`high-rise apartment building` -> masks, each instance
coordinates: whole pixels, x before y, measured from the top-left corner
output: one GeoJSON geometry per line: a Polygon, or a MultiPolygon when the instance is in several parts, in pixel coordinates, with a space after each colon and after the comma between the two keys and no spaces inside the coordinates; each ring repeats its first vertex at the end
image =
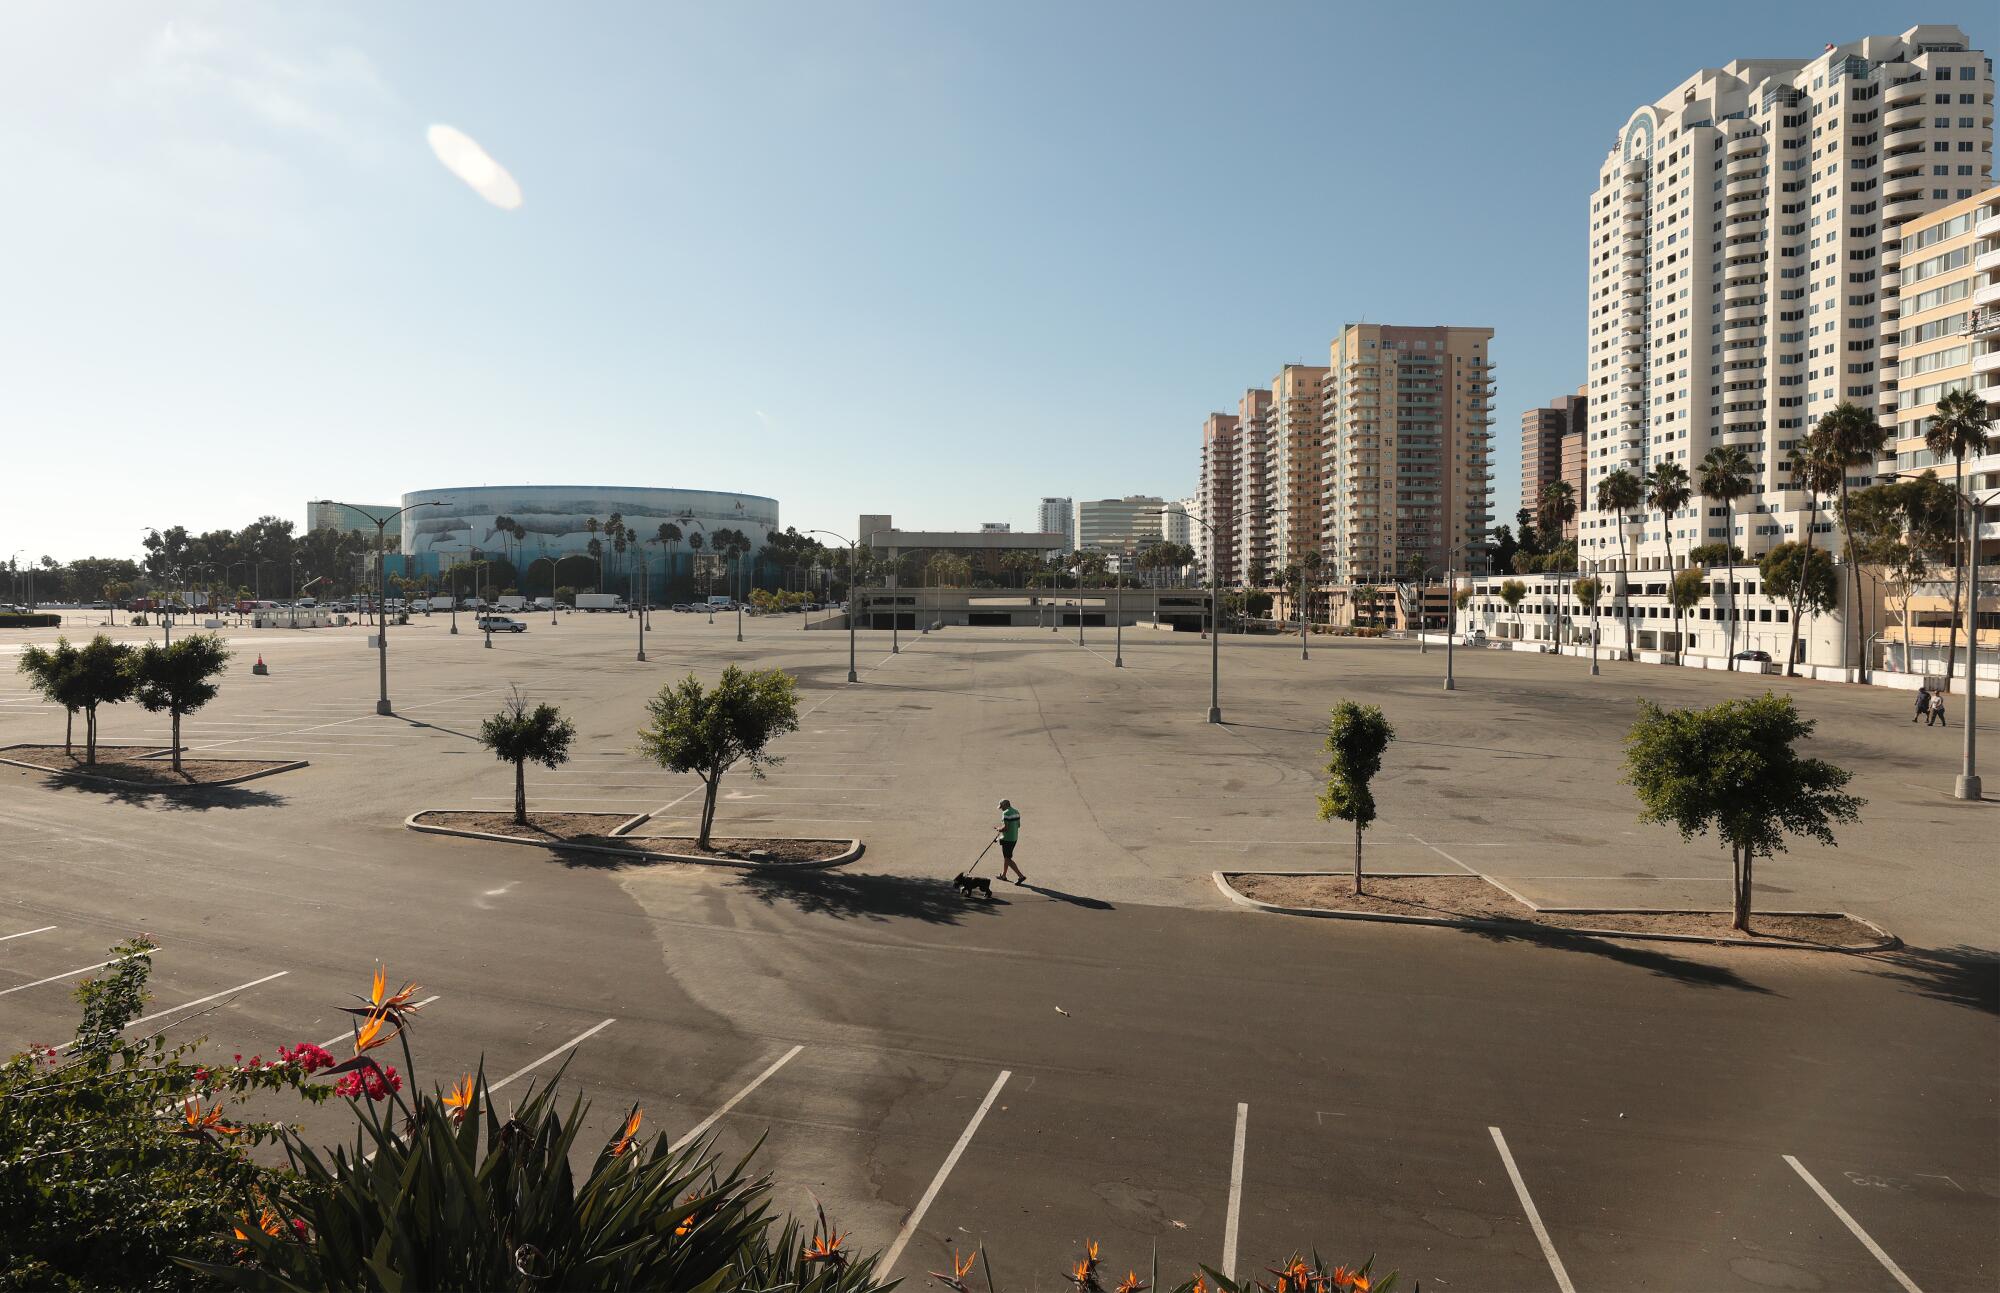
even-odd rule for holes
{"type": "Polygon", "coordinates": [[[1330,362],[1322,386],[1322,550],[1339,582],[1382,581],[1404,575],[1417,554],[1433,569],[1476,569],[1483,558],[1492,522],[1489,448],[1492,398],[1491,328],[1348,324],[1330,346],[1330,362]]]}
{"type": "Polygon", "coordinates": [[[1078,550],[1114,553],[1129,553],[1161,540],[1164,532],[1163,515],[1165,500],[1155,496],[1134,495],[1116,499],[1080,500],[1076,505],[1076,545],[1078,550]]]}
{"type": "Polygon", "coordinates": [[[1329,369],[1299,364],[1286,364],[1272,381],[1270,413],[1270,448],[1273,514],[1269,566],[1272,578],[1290,564],[1302,562],[1306,552],[1318,549],[1321,532],[1322,475],[1321,424],[1322,384],[1329,369]]]}
{"type": "Polygon", "coordinates": [[[1204,523],[1192,543],[1198,550],[1198,561],[1206,577],[1227,583],[1235,567],[1236,540],[1235,475],[1239,444],[1239,420],[1235,415],[1212,411],[1204,420],[1202,428],[1202,453],[1198,492],[1199,506],[1197,513],[1204,523]]]}
{"type": "MultiPolygon", "coordinates": [[[[1536,510],[1544,487],[1556,481],[1569,482],[1578,508],[1582,509],[1584,486],[1582,466],[1587,429],[1588,387],[1580,387],[1575,394],[1556,397],[1548,405],[1526,410],[1521,418],[1521,449],[1522,459],[1520,507],[1532,512],[1536,510]]],[[[1577,530],[1574,517],[1564,525],[1562,539],[1574,538],[1577,530]]]]}
{"type": "Polygon", "coordinates": [[[1040,532],[1058,533],[1062,535],[1064,550],[1071,550],[1074,546],[1074,523],[1073,500],[1068,497],[1044,496],[1039,502],[1035,529],[1040,532]]]}
{"type": "Polygon", "coordinates": [[[1267,388],[1251,388],[1240,397],[1237,418],[1233,509],[1235,540],[1230,582],[1252,586],[1266,582],[1275,570],[1273,537],[1275,497],[1272,475],[1272,391],[1267,388]]]}
{"type": "MultiPolygon", "coordinates": [[[[1807,524],[1804,494],[1790,488],[1791,453],[1820,417],[1844,401],[1860,404],[1886,421],[1896,416],[1901,321],[1913,289],[1900,230],[1908,221],[1975,194],[1992,182],[1992,64],[1953,26],[1919,25],[1897,36],[1869,36],[1801,60],[1745,59],[1698,71],[1627,118],[1600,168],[1589,211],[1589,433],[1579,557],[1593,569],[1617,564],[1619,518],[1592,508],[1597,482],[1616,468],[1642,475],[1660,462],[1677,462],[1697,478],[1700,460],[1715,446],[1738,445],[1748,454],[1755,488],[1727,521],[1723,507],[1698,496],[1671,518],[1648,512],[1629,535],[1641,569],[1660,569],[1701,543],[1731,540],[1753,559],[1807,524]]],[[[1856,486],[1874,478],[1864,467],[1849,477],[1856,486]]]]}

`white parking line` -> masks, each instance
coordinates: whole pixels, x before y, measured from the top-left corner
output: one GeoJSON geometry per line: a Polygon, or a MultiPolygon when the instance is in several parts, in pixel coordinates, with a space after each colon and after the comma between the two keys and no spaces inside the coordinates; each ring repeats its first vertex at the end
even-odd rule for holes
{"type": "Polygon", "coordinates": [[[488,1091],[496,1091],[576,1046],[616,1022],[615,1018],[606,1018],[594,1026],[498,1081],[489,1085],[488,1091]]]}
{"type": "MultiPolygon", "coordinates": [[[[290,971],[280,971],[261,978],[231,987],[130,1021],[124,1028],[130,1029],[174,1013],[200,1006],[224,997],[247,990],[287,975],[290,971]]],[[[59,1051],[68,1049],[76,1043],[70,1042],[57,1047],[59,1051]]]]}
{"type": "MultiPolygon", "coordinates": [[[[119,963],[129,958],[113,958],[106,961],[88,965],[0,991],[0,996],[5,996],[20,991],[55,982],[119,963]]],[[[148,949],[148,954],[155,954],[161,950],[158,946],[148,949]]]]}
{"type": "Polygon", "coordinates": [[[1555,1249],[1500,1129],[1496,1126],[1490,1126],[1489,1131],[1529,1221],[1555,1277],[1561,1293],[1576,1292],[1555,1249]]]}
{"type": "Polygon", "coordinates": [[[50,925],[3,936],[0,936],[0,942],[10,941],[19,938],[52,931],[59,927],[50,925]]]}
{"type": "Polygon", "coordinates": [[[1236,1267],[1238,1243],[1238,1228],[1242,1189],[1247,1126],[1248,1103],[1239,1103],[1237,1107],[1232,1154],[1231,1178],[1228,1196],[1221,1270],[1224,1275],[1233,1280],[1236,1267]]]}
{"type": "Polygon", "coordinates": [[[1907,1293],[1922,1293],[1919,1288],[1794,1156],[1786,1153],[1783,1158],[1846,1227],[1878,1261],[1907,1293]]]}
{"type": "Polygon", "coordinates": [[[896,1263],[943,1184],[961,1156],[1011,1074],[1010,1070],[1002,1070],[886,1253],[878,1269],[884,1278],[892,1274],[896,1263]]]}
{"type": "Polygon", "coordinates": [[[803,1044],[794,1046],[701,1122],[669,1146],[670,1150],[676,1151],[695,1141],[736,1105],[803,1050],[803,1044]]]}

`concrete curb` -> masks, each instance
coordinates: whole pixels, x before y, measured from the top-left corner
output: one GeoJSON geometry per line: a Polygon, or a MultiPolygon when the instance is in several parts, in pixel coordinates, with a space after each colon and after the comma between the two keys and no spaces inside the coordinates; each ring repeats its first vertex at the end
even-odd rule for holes
{"type": "MultiPolygon", "coordinates": [[[[1426,917],[1269,904],[1246,896],[1229,885],[1228,876],[1343,876],[1349,873],[1318,871],[1216,871],[1211,874],[1218,888],[1234,904],[1266,912],[1308,917],[1493,930],[1517,930],[1525,926],[1555,934],[1573,934],[1595,937],[1858,954],[1891,950],[1902,946],[1902,941],[1871,920],[1845,912],[1763,911],[1762,915],[1845,918],[1874,930],[1883,937],[1880,942],[1835,946],[1784,939],[1758,939],[1603,929],[1472,918],[1426,917]]],[[[1658,914],[1721,914],[1718,910],[1665,908],[1579,908],[1543,907],[1525,900],[1481,873],[1427,873],[1367,872],[1363,878],[1433,878],[1471,875],[1516,898],[1534,912],[1555,915],[1658,914]]]]}
{"type": "MultiPolygon", "coordinates": [[[[306,760],[283,761],[272,767],[263,768],[225,779],[182,784],[138,782],[0,757],[0,764],[40,772],[57,777],[91,782],[123,789],[172,794],[185,793],[232,786],[260,778],[310,766],[306,760]]],[[[247,760],[210,759],[205,762],[251,762],[247,760]]],[[[121,749],[154,748],[150,747],[112,747],[121,749]]],[[[21,747],[17,746],[0,747],[0,751],[21,747]]]]}
{"type": "MultiPolygon", "coordinates": [[[[584,852],[644,861],[668,861],[737,870],[771,872],[827,869],[857,860],[865,851],[865,845],[858,839],[842,840],[838,837],[787,837],[845,843],[847,847],[835,857],[805,862],[759,862],[681,854],[644,849],[552,842],[430,824],[417,820],[429,813],[480,812],[485,810],[433,809],[420,809],[406,817],[404,825],[413,831],[515,845],[521,845],[559,852],[584,852]]],[[[650,812],[622,820],[609,834],[622,836],[651,817],[650,812]]]]}

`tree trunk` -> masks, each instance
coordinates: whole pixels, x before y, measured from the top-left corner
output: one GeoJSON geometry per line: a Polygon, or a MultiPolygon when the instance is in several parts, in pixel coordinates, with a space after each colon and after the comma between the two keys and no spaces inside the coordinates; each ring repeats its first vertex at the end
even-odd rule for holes
{"type": "Polygon", "coordinates": [[[1633,659],[1631,650],[1632,622],[1629,613],[1629,574],[1626,569],[1625,540],[1625,524],[1622,514],[1619,529],[1621,590],[1619,599],[1623,640],[1620,659],[1633,659]]]}
{"type": "Polygon", "coordinates": [[[1725,592],[1729,599],[1728,609],[1718,611],[1726,616],[1726,671],[1736,672],[1736,665],[1734,649],[1735,633],[1735,596],[1732,590],[1734,585],[1733,524],[1733,499],[1725,503],[1725,592]]]}
{"type": "Polygon", "coordinates": [[[698,835],[698,846],[705,851],[711,848],[711,836],[717,796],[719,788],[719,774],[707,781],[698,835]]]}
{"type": "Polygon", "coordinates": [[[1813,551],[1812,542],[1813,527],[1816,516],[1816,497],[1808,509],[1808,526],[1804,542],[1804,555],[1798,575],[1795,579],[1791,600],[1791,628],[1786,665],[1786,676],[1796,676],[1795,664],[1800,633],[1802,597],[1813,551]]]}
{"type": "MultiPolygon", "coordinates": [[[[1859,568],[1856,562],[1854,546],[1849,517],[1847,477],[1844,470],[1841,479],[1839,508],[1842,534],[1853,593],[1848,619],[1853,620],[1859,632],[1866,634],[1862,618],[1862,592],[1859,568]]],[[[1866,683],[1870,672],[1865,635],[1860,637],[1856,656],[1857,680],[1866,683]]],[[[1848,631],[1843,625],[1843,635],[1848,631]]]]}
{"type": "Polygon", "coordinates": [[[525,760],[515,760],[514,818],[517,825],[526,826],[527,822],[525,791],[525,760]]]}
{"type": "Polygon", "coordinates": [[[1754,848],[1747,847],[1742,850],[1741,876],[1734,923],[1734,928],[1746,934],[1750,933],[1749,919],[1751,914],[1754,858],[1754,848]]]}
{"type": "Polygon", "coordinates": [[[1363,825],[1358,819],[1355,824],[1354,863],[1354,891],[1357,896],[1362,895],[1362,869],[1363,825]]]}
{"type": "Polygon", "coordinates": [[[96,745],[96,719],[95,706],[86,709],[86,765],[95,765],[96,745]]]}
{"type": "Polygon", "coordinates": [[[66,707],[65,756],[69,757],[72,753],[74,716],[76,711],[74,706],[66,707]]]}
{"type": "Polygon", "coordinates": [[[1966,550],[1964,536],[1965,528],[1958,513],[1958,507],[1963,502],[1964,480],[1963,456],[1955,457],[1957,497],[1954,504],[1953,522],[1955,562],[1951,624],[1948,630],[1947,666],[1944,679],[1945,691],[1950,692],[1963,606],[1966,550]]]}
{"type": "Polygon", "coordinates": [[[1741,851],[1733,841],[1730,845],[1732,870],[1732,928],[1743,929],[1747,918],[1744,908],[1745,892],[1741,851]]]}
{"type": "Polygon", "coordinates": [[[176,773],[181,772],[181,745],[180,732],[181,714],[176,710],[171,712],[171,768],[176,773]]]}

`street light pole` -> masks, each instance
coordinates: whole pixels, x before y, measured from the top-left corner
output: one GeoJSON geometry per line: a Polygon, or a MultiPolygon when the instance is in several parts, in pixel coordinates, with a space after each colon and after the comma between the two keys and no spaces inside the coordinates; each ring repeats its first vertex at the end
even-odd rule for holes
{"type": "Polygon", "coordinates": [[[1978,533],[1979,515],[1989,500],[1979,500],[1968,494],[1966,498],[1968,572],[1966,582],[1965,629],[1967,641],[1966,665],[1967,677],[1965,712],[1962,720],[1963,732],[1962,770],[1955,780],[1954,795],[1956,799],[1976,801],[1982,799],[1982,781],[1976,767],[1978,617],[1979,586],[1978,569],[1978,533]]]}
{"type": "Polygon", "coordinates": [[[1454,568],[1455,550],[1448,549],[1446,569],[1445,590],[1447,600],[1444,691],[1456,690],[1453,669],[1454,640],[1456,631],[1457,592],[1455,585],[1454,568]]]}
{"type": "Polygon", "coordinates": [[[847,543],[850,549],[847,620],[849,625],[850,659],[847,680],[850,684],[858,681],[856,666],[855,609],[855,583],[857,575],[857,557],[855,541],[823,529],[809,529],[806,533],[823,533],[847,543]]]}
{"type": "MultiPolygon", "coordinates": [[[[434,507],[449,506],[449,500],[436,500],[407,506],[378,519],[362,508],[354,507],[355,511],[378,526],[378,569],[376,617],[378,656],[378,697],[376,712],[380,715],[392,715],[393,709],[387,690],[386,631],[386,524],[409,511],[428,506],[434,507]]],[[[489,629],[487,645],[491,645],[489,629]]],[[[334,500],[319,500],[328,504],[334,500]]],[[[294,598],[294,623],[296,603],[294,598]]]]}
{"type": "MultiPolygon", "coordinates": [[[[639,588],[637,592],[641,595],[648,586],[647,573],[647,565],[643,555],[643,542],[635,547],[635,553],[639,570],[639,588]]],[[[642,606],[637,616],[638,626],[638,642],[636,660],[643,663],[646,659],[644,641],[646,625],[646,617],[642,606]]]]}
{"type": "Polygon", "coordinates": [[[1124,664],[1122,657],[1122,573],[1114,586],[1114,667],[1123,668],[1124,664]]]}

